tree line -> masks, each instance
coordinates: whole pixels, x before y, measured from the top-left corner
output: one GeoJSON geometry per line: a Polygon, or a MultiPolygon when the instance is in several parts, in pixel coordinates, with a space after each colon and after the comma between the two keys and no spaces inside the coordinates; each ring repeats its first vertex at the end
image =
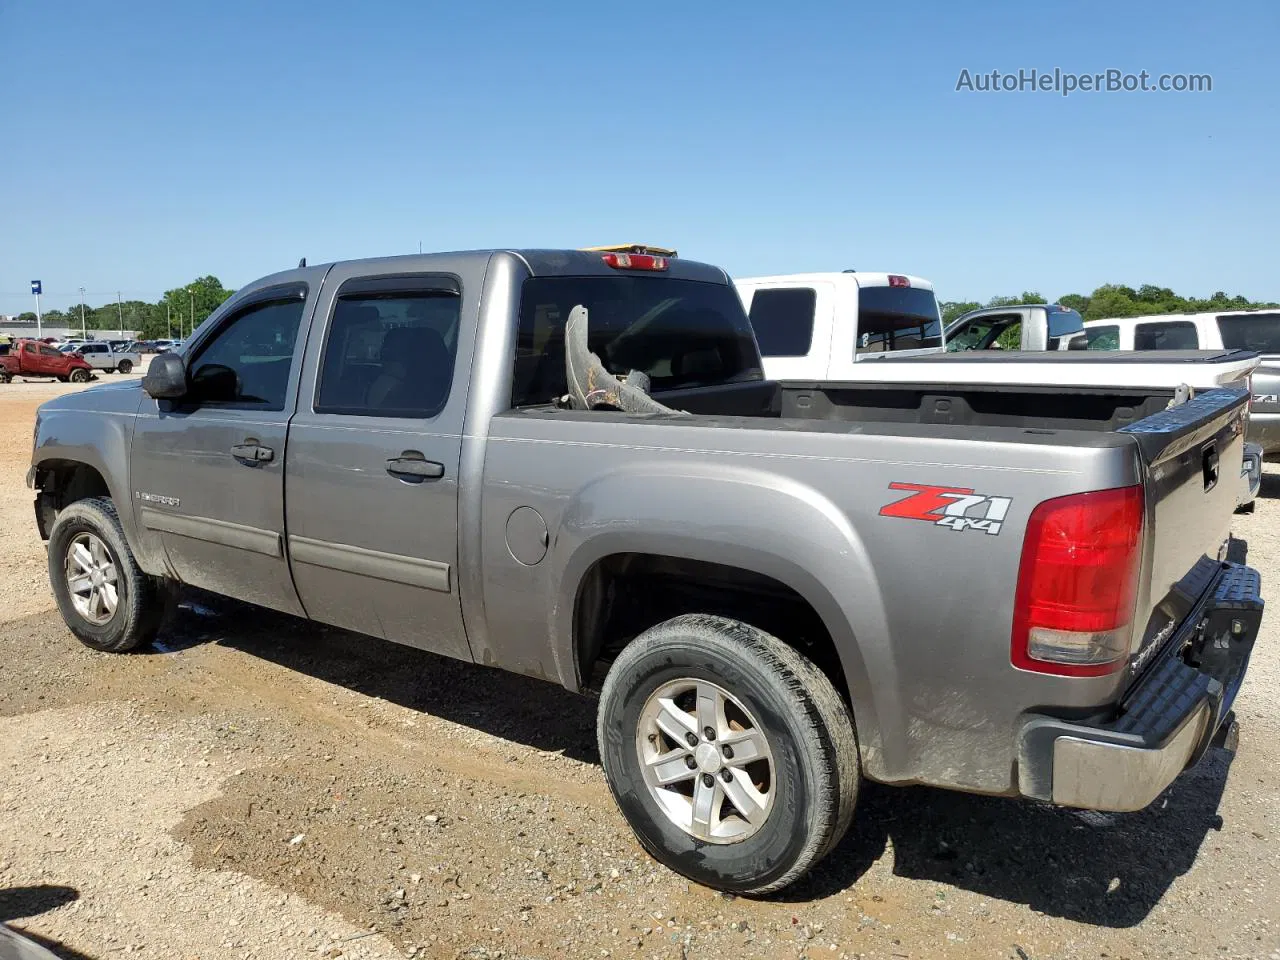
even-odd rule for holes
{"type": "MultiPolygon", "coordinates": [[[[139,339],[175,339],[187,335],[236,291],[223,287],[218,277],[207,275],[167,291],[158,302],[150,302],[133,299],[84,307],[83,326],[86,331],[139,331],[139,339]]],[[[79,330],[81,326],[81,307],[77,304],[65,310],[42,311],[43,325],[79,330]]],[[[20,321],[35,323],[35,311],[28,311],[17,316],[20,321]]]]}
{"type": "MultiPolygon", "coordinates": [[[[1088,295],[1071,293],[1061,296],[1056,302],[1081,314],[1084,320],[1125,317],[1172,313],[1189,313],[1259,309],[1280,307],[1278,303],[1251,301],[1242,296],[1230,296],[1222,291],[1215,292],[1208,298],[1185,297],[1174,293],[1170,288],[1146,284],[1136,289],[1124,285],[1104,284],[1088,295]]],[[[944,323],[948,323],[965,313],[984,307],[999,307],[1025,303],[1042,304],[1049,302],[1036,291],[1024,291],[1021,296],[997,296],[985,303],[947,301],[940,303],[944,323]]]]}

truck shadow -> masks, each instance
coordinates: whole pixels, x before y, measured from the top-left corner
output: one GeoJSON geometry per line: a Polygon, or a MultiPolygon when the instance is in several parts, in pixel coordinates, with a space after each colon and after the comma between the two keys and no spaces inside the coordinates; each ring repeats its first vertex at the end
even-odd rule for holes
{"type": "Polygon", "coordinates": [[[599,763],[595,731],[596,699],[567,692],[558,684],[454,659],[254,607],[203,592],[184,591],[182,605],[161,633],[157,652],[168,652],[212,641],[330,683],[540,750],[558,752],[582,762],[599,763]]]}
{"type": "Polygon", "coordinates": [[[1104,927],[1132,927],[1146,919],[1175,880],[1191,868],[1207,836],[1224,825],[1218,809],[1234,754],[1212,747],[1197,767],[1183,776],[1147,810],[1124,815],[1072,810],[1015,799],[970,795],[920,787],[897,788],[865,783],[852,829],[838,848],[806,878],[782,894],[786,899],[811,900],[847,891],[880,858],[891,855],[894,875],[929,881],[1016,904],[1024,904],[1042,914],[1104,927]]]}
{"type": "MultiPolygon", "coordinates": [[[[890,787],[864,782],[853,826],[841,845],[808,876],[776,898],[797,903],[846,894],[878,860],[890,856],[896,876],[928,881],[1029,907],[1043,914],[1110,928],[1138,925],[1154,908],[1174,881],[1191,867],[1207,835],[1223,826],[1218,810],[1233,754],[1215,748],[1147,810],[1130,815],[1068,810],[1009,798],[970,795],[922,787],[890,787]]],[[[324,681],[543,751],[556,751],[581,762],[600,763],[594,735],[596,699],[569,693],[553,683],[462,662],[194,592],[161,635],[161,651],[213,641],[324,681]]]]}
{"type": "MultiPolygon", "coordinates": [[[[0,888],[0,922],[10,926],[13,932],[42,947],[63,960],[92,960],[92,958],[59,942],[25,930],[20,923],[14,925],[10,921],[18,921],[56,909],[79,899],[79,893],[74,887],[42,884],[30,886],[0,888]]],[[[0,946],[0,954],[7,955],[0,946]]]]}

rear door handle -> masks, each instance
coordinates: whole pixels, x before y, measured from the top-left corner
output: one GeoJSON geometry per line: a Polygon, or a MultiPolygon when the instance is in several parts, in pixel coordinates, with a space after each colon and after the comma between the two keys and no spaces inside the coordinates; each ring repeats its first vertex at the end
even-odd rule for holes
{"type": "Polygon", "coordinates": [[[438,462],[426,460],[419,457],[402,456],[397,458],[389,459],[386,468],[388,473],[398,478],[416,481],[441,478],[444,474],[444,465],[438,462]]]}
{"type": "Polygon", "coordinates": [[[253,463],[270,462],[273,458],[274,452],[271,448],[261,445],[254,441],[233,445],[230,450],[233,457],[244,462],[253,463]]]}

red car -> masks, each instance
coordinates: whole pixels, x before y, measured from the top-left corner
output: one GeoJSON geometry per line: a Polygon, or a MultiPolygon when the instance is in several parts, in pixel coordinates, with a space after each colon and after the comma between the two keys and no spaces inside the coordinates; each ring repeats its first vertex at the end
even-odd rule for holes
{"type": "Polygon", "coordinates": [[[73,354],[61,353],[48,344],[34,340],[19,340],[14,342],[7,356],[0,356],[0,383],[8,383],[14,376],[31,377],[56,377],[59,381],[86,382],[95,378],[93,369],[83,358],[73,354]]]}

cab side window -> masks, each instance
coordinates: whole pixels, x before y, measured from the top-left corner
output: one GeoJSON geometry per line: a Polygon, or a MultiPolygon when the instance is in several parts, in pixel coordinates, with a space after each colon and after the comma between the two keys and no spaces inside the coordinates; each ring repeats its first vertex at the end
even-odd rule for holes
{"type": "Polygon", "coordinates": [[[1188,321],[1175,321],[1173,322],[1160,322],[1140,323],[1135,326],[1134,350],[1163,350],[1198,349],[1198,339],[1195,323],[1188,321]]]}
{"type": "Polygon", "coordinates": [[[1110,325],[1087,328],[1084,334],[1085,340],[1085,347],[1077,347],[1073,340],[1072,349],[1085,349],[1093,351],[1102,351],[1119,350],[1120,343],[1118,326],[1110,325]]]}
{"type": "Polygon", "coordinates": [[[805,357],[811,348],[815,316],[816,292],[813,288],[768,288],[755,291],[748,316],[763,357],[805,357]]]}
{"type": "Polygon", "coordinates": [[[189,364],[191,388],[188,399],[198,404],[213,404],[243,408],[279,411],[284,409],[295,345],[305,302],[303,291],[279,298],[253,303],[232,314],[197,351],[189,364]]]}
{"type": "Polygon", "coordinates": [[[442,412],[451,392],[461,314],[460,288],[452,278],[390,278],[350,281],[340,288],[326,335],[314,410],[318,413],[413,419],[432,419],[442,412]]]}

